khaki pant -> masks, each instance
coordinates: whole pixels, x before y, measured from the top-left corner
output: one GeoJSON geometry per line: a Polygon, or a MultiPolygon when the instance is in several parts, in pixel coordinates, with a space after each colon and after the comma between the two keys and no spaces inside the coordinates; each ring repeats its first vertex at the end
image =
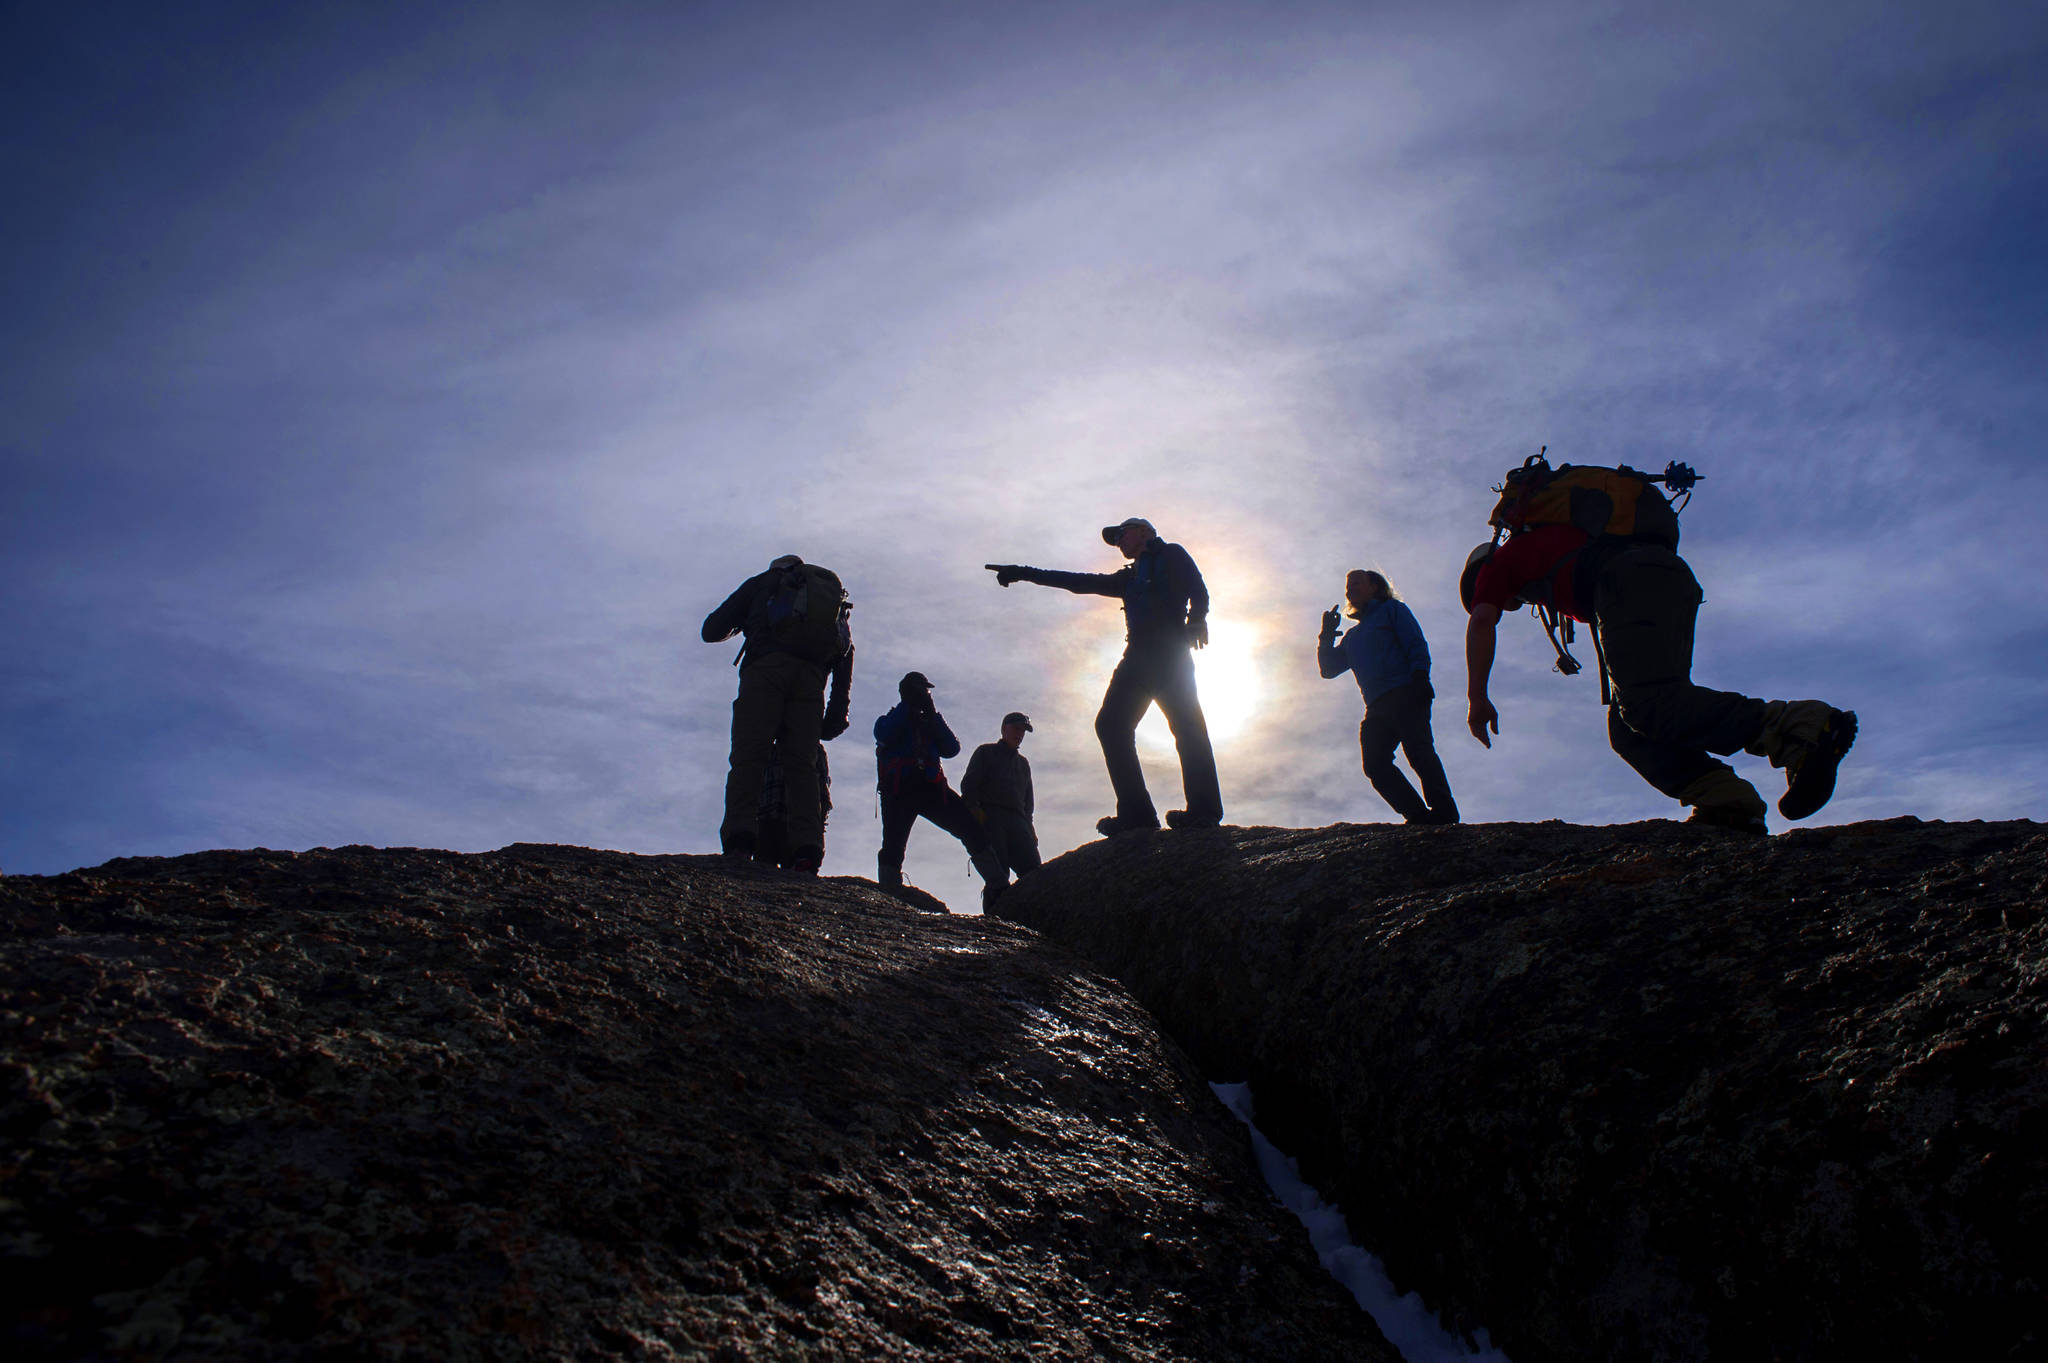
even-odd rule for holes
{"type": "Polygon", "coordinates": [[[751,848],[757,839],[759,806],[768,765],[777,752],[777,734],[783,735],[780,764],[786,805],[787,844],[792,855],[822,851],[823,827],[816,757],[822,729],[827,668],[785,653],[749,654],[740,671],[738,693],[733,704],[730,764],[720,836],[722,846],[751,848]]]}
{"type": "Polygon", "coordinates": [[[1754,741],[1764,727],[1765,700],[1699,686],[1690,680],[1696,619],[1704,595],[1687,564],[1668,548],[1641,545],[1620,553],[1599,572],[1594,615],[1600,644],[1614,690],[1608,730],[1612,748],[1652,786],[1675,799],[1712,772],[1731,770],[1709,754],[1732,754],[1754,741]]]}

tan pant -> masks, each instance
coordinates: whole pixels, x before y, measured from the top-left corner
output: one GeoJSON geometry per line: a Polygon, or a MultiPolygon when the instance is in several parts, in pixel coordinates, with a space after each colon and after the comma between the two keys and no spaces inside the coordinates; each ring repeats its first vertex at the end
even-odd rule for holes
{"type": "Polygon", "coordinates": [[[822,850],[823,824],[815,757],[821,737],[827,668],[781,652],[748,657],[740,670],[739,689],[733,705],[730,766],[720,838],[724,848],[752,847],[757,836],[759,804],[769,762],[774,758],[778,733],[783,737],[781,770],[785,792],[787,843],[792,855],[822,850]]]}

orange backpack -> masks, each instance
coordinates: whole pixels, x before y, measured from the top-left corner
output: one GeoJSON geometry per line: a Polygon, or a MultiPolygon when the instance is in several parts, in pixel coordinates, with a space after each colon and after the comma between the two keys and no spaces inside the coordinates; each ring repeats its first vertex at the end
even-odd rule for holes
{"type": "Polygon", "coordinates": [[[1678,509],[1683,506],[1698,475],[1687,466],[1671,462],[1663,474],[1649,474],[1624,465],[1612,468],[1563,464],[1553,468],[1546,459],[1547,447],[1507,474],[1488,523],[1510,535],[1529,528],[1557,524],[1573,525],[1592,537],[1658,543],[1675,550],[1679,541],[1678,509]],[[1676,508],[1654,484],[1661,482],[1682,496],[1676,508]]]}

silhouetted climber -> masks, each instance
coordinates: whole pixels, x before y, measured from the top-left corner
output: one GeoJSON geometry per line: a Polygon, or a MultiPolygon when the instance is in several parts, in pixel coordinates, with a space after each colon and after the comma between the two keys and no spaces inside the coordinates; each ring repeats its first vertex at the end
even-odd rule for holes
{"type": "Polygon", "coordinates": [[[978,746],[971,756],[959,791],[971,815],[981,826],[995,856],[1005,869],[1004,882],[984,890],[984,908],[1007,885],[1010,872],[1021,877],[1040,866],[1038,843],[1033,825],[1034,799],[1030,765],[1020,751],[1024,735],[1034,727],[1022,712],[1011,712],[1002,719],[1000,740],[978,746]]]}
{"type": "Polygon", "coordinates": [[[1095,574],[1047,570],[1012,564],[988,564],[1002,587],[1018,580],[1122,600],[1126,620],[1127,648],[1110,681],[1095,723],[1118,804],[1115,814],[1098,821],[1097,830],[1106,836],[1160,825],[1136,752],[1135,729],[1155,700],[1167,718],[1181,762],[1186,809],[1168,812],[1167,823],[1173,827],[1213,827],[1221,822],[1223,809],[1213,752],[1197,693],[1190,649],[1207,645],[1209,597],[1198,568],[1184,547],[1164,541],[1147,520],[1133,517],[1101,531],[1103,540],[1133,562],[1112,574],[1095,574]]]}
{"type": "Polygon", "coordinates": [[[1008,877],[962,798],[947,785],[941,760],[958,754],[961,745],[931,700],[932,684],[922,673],[910,672],[899,683],[900,702],[874,724],[883,840],[878,856],[878,882],[887,889],[903,886],[902,865],[911,827],[920,815],[961,841],[986,887],[1002,888],[1008,877]]]}
{"type": "MultiPolygon", "coordinates": [[[[1753,786],[1709,754],[1752,753],[1787,771],[1788,788],[1777,804],[1784,818],[1801,819],[1819,810],[1833,794],[1838,766],[1856,737],[1857,715],[1817,700],[1769,701],[1703,687],[1691,682],[1696,616],[1705,596],[1686,562],[1675,553],[1678,536],[1675,510],[1651,484],[1659,482],[1686,493],[1699,475],[1675,462],[1660,476],[1629,469],[1550,467],[1540,454],[1509,475],[1492,520],[1509,538],[1475,547],[1460,579],[1461,598],[1470,615],[1466,640],[1470,732],[1489,749],[1500,720],[1487,692],[1501,613],[1534,603],[1549,629],[1561,621],[1568,644],[1572,619],[1593,625],[1600,657],[1611,747],[1650,784],[1695,811],[1691,821],[1766,833],[1766,805],[1753,786]]],[[[1579,665],[1559,643],[1559,671],[1575,672],[1579,665]]]]}
{"type": "Polygon", "coordinates": [[[1323,617],[1317,652],[1319,672],[1324,679],[1334,679],[1349,669],[1355,676],[1368,709],[1358,729],[1363,769],[1375,789],[1407,823],[1456,824],[1459,814],[1433,740],[1431,708],[1435,693],[1430,681],[1430,655],[1422,632],[1410,609],[1394,595],[1381,573],[1356,569],[1346,576],[1345,595],[1356,623],[1338,642],[1339,608],[1333,607],[1323,617]],[[1393,763],[1397,745],[1424,787],[1420,795],[1393,763]]]}
{"type": "Polygon", "coordinates": [[[774,760],[783,775],[788,850],[781,864],[815,875],[823,854],[823,818],[815,757],[819,742],[845,732],[853,657],[849,618],[851,607],[839,578],[828,570],[786,554],[743,584],[703,621],[702,639],[717,643],[744,631],[745,643],[738,658],[739,686],[733,709],[730,764],[720,836],[722,850],[728,857],[751,857],[757,849],[759,805],[768,765],[774,760]],[[833,678],[833,711],[826,713],[825,690],[828,674],[833,678]]]}

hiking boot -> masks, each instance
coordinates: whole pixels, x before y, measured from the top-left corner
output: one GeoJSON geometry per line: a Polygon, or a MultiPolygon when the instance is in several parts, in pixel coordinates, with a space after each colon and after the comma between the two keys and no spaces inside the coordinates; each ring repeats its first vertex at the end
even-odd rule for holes
{"type": "Polygon", "coordinates": [[[1174,829],[1214,828],[1221,824],[1220,815],[1208,814],[1198,814],[1190,810],[1174,810],[1168,812],[1165,817],[1167,826],[1174,829]]]}
{"type": "Polygon", "coordinates": [[[1098,820],[1096,827],[1098,833],[1103,837],[1108,838],[1135,831],[1156,830],[1159,826],[1156,821],[1145,822],[1124,819],[1113,815],[1098,820]]]}
{"type": "Polygon", "coordinates": [[[1733,829],[1755,834],[1767,834],[1766,803],[1753,786],[1725,765],[1717,764],[1678,793],[1679,803],[1694,806],[1695,812],[1687,822],[1733,829]]]}
{"type": "Polygon", "coordinates": [[[799,875],[816,876],[819,872],[822,861],[822,852],[814,848],[806,848],[798,851],[783,863],[784,868],[799,875]]]}
{"type": "Polygon", "coordinates": [[[1774,767],[1785,768],[1822,734],[1835,710],[1825,702],[1811,699],[1792,701],[1766,701],[1764,722],[1756,737],[1745,746],[1745,752],[1769,758],[1774,767]]]}
{"type": "Polygon", "coordinates": [[[745,862],[753,859],[756,847],[756,839],[752,833],[735,833],[728,836],[722,836],[721,856],[729,861],[745,862]]]}
{"type": "Polygon", "coordinates": [[[1826,804],[1834,792],[1839,764],[1856,739],[1858,723],[1855,712],[1831,710],[1821,731],[1812,741],[1793,747],[1787,746],[1782,764],[1775,755],[1773,765],[1784,765],[1788,774],[1788,788],[1778,802],[1779,811],[1787,819],[1800,820],[1816,812],[1826,804]]]}

